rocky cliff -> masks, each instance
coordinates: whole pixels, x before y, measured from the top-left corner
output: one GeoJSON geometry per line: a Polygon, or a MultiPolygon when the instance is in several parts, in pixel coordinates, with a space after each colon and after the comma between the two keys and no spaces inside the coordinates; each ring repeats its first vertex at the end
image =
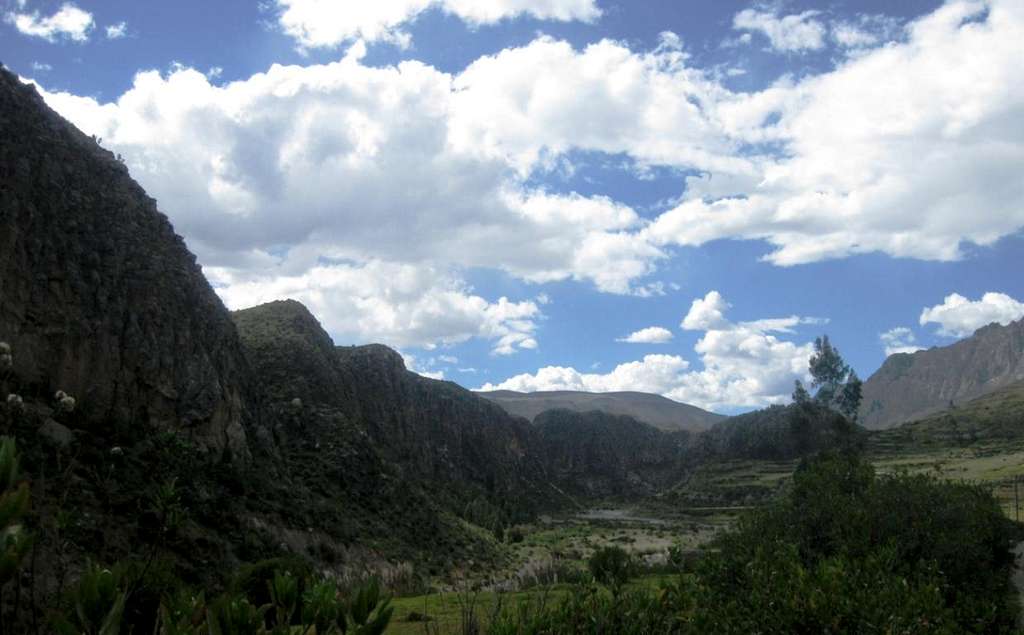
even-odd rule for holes
{"type": "Polygon", "coordinates": [[[959,404],[1024,379],[1024,319],[1005,326],[994,324],[981,328],[970,337],[945,347],[935,348],[910,354],[896,354],[887,358],[882,367],[864,383],[860,423],[870,429],[882,429],[923,417],[959,404]]]}
{"type": "Polygon", "coordinates": [[[249,457],[244,400],[247,372],[239,341],[230,317],[181,239],[145,192],[134,182],[121,162],[48,108],[33,87],[21,84],[14,75],[0,68],[0,340],[8,341],[14,350],[14,371],[27,391],[51,395],[59,389],[73,395],[88,421],[180,429],[206,450],[245,461],[249,457]]]}
{"type": "Polygon", "coordinates": [[[553,476],[568,490],[582,497],[635,496],[651,495],[675,483],[684,474],[691,435],[685,432],[668,433],[624,415],[614,415],[598,411],[580,412],[569,410],[549,410],[537,416],[535,425],[543,441],[545,460],[553,476]]]}
{"type": "Polygon", "coordinates": [[[281,300],[233,314],[268,410],[299,418],[305,427],[318,426],[321,443],[347,443],[352,434],[369,439],[375,455],[408,487],[429,491],[434,502],[460,516],[468,506],[503,523],[527,516],[558,494],[551,486],[538,448],[539,438],[527,422],[510,416],[495,405],[450,382],[427,379],[407,370],[399,353],[381,345],[335,347],[317,321],[302,304],[281,300]]]}

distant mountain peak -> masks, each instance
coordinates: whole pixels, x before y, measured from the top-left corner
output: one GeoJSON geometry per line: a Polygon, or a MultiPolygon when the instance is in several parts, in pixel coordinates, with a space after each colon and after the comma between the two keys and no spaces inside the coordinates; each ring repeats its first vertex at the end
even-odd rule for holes
{"type": "Polygon", "coordinates": [[[971,336],[947,346],[889,356],[880,369],[864,383],[860,420],[865,427],[877,429],[890,427],[946,409],[951,402],[957,404],[992,392],[1017,381],[1024,380],[1024,319],[1005,325],[994,323],[981,327],[971,336]]]}
{"type": "Polygon", "coordinates": [[[665,431],[702,431],[726,417],[688,404],[677,402],[660,395],[633,391],[598,393],[559,390],[527,393],[505,390],[478,392],[479,395],[496,403],[510,413],[534,421],[542,412],[559,409],[579,412],[598,411],[616,415],[625,415],[665,431]]]}

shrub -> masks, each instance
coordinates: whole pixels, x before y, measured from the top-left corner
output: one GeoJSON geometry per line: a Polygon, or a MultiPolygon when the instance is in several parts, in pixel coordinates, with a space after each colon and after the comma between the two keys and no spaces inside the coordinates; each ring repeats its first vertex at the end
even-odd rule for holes
{"type": "Polygon", "coordinates": [[[588,567],[595,580],[611,588],[617,588],[628,582],[629,578],[633,576],[636,568],[633,559],[628,552],[617,546],[599,548],[588,561],[588,567]]]}

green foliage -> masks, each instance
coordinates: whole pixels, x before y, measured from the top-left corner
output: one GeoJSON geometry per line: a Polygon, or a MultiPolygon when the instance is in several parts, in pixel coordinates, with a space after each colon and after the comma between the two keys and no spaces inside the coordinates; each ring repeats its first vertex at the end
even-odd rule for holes
{"type": "Polygon", "coordinates": [[[289,635],[294,633],[324,635],[381,635],[391,620],[393,610],[376,579],[353,589],[348,600],[342,597],[335,582],[326,579],[300,578],[280,568],[274,570],[262,597],[269,595],[269,602],[262,602],[237,591],[229,591],[208,604],[204,593],[194,593],[182,588],[168,590],[157,605],[141,599],[151,590],[144,587],[128,591],[131,567],[119,566],[109,569],[90,566],[70,592],[67,610],[53,622],[53,629],[61,635],[115,635],[134,632],[151,632],[157,635],[289,635]],[[135,621],[129,623],[126,616],[133,611],[135,621]]]}
{"type": "Polygon", "coordinates": [[[492,625],[491,634],[617,633],[1012,633],[1018,609],[1010,580],[1015,530],[1002,514],[990,493],[974,485],[938,481],[926,476],[876,476],[872,467],[855,452],[831,452],[803,461],[794,475],[791,489],[784,498],[743,518],[736,529],[719,538],[700,560],[654,593],[640,588],[621,587],[615,592],[584,584],[556,604],[528,602],[502,613],[492,625]]]}
{"type": "Polygon", "coordinates": [[[31,536],[24,531],[20,522],[29,507],[29,491],[27,483],[18,483],[18,458],[15,439],[8,437],[0,437],[0,545],[0,588],[12,580],[21,562],[31,545],[31,536]]]}
{"type": "Polygon", "coordinates": [[[588,568],[595,580],[613,589],[618,589],[627,582],[636,572],[635,562],[628,552],[618,546],[607,546],[599,549],[592,555],[588,562],[588,568]]]}
{"type": "Polygon", "coordinates": [[[347,629],[346,608],[338,599],[338,593],[336,585],[330,581],[324,580],[313,585],[303,594],[302,623],[313,627],[316,633],[323,633],[338,632],[345,633],[347,629]]]}
{"type": "MultiPolygon", "coordinates": [[[[271,593],[272,586],[276,577],[282,574],[287,574],[296,579],[306,579],[312,576],[313,572],[308,562],[300,558],[292,557],[283,557],[264,560],[240,567],[233,577],[230,588],[233,593],[249,598],[258,605],[270,604],[273,600],[271,593]]],[[[303,590],[300,585],[299,592],[303,590]]]]}
{"type": "Polygon", "coordinates": [[[836,632],[869,630],[867,624],[883,625],[895,632],[942,632],[938,625],[997,631],[1013,623],[1015,611],[1009,604],[1012,528],[989,493],[977,486],[936,481],[928,476],[876,476],[870,465],[856,454],[840,453],[804,461],[795,474],[792,492],[783,500],[742,520],[737,530],[719,540],[717,553],[703,560],[698,572],[718,621],[732,615],[738,632],[753,624],[772,624],[775,632],[813,629],[836,632]]]}
{"type": "MultiPolygon", "coordinates": [[[[815,352],[809,360],[809,371],[812,377],[812,388],[818,389],[814,399],[821,405],[833,408],[852,421],[855,420],[862,396],[862,383],[855,372],[843,360],[838,350],[831,343],[827,335],[815,339],[814,346],[815,352]]],[[[793,400],[800,404],[806,392],[798,381],[793,400]]]]}
{"type": "Polygon", "coordinates": [[[390,599],[382,595],[379,581],[374,579],[358,589],[348,607],[348,614],[351,621],[352,633],[356,635],[381,635],[392,617],[393,609],[390,605],[390,599]]]}
{"type": "Polygon", "coordinates": [[[128,598],[119,575],[114,571],[90,564],[70,593],[70,599],[73,609],[69,616],[56,620],[54,628],[63,635],[117,635],[121,630],[121,625],[128,598]]]}
{"type": "Polygon", "coordinates": [[[265,622],[265,615],[272,607],[268,605],[257,607],[250,603],[246,598],[227,596],[215,602],[208,613],[207,625],[211,635],[254,635],[266,633],[265,622]]]}
{"type": "Polygon", "coordinates": [[[573,589],[571,593],[554,603],[548,604],[546,598],[522,601],[517,605],[498,614],[491,624],[488,632],[492,635],[597,635],[614,633],[618,635],[644,635],[679,632],[679,624],[667,593],[663,592],[655,594],[643,589],[626,589],[616,594],[596,586],[580,586],[573,589]]]}

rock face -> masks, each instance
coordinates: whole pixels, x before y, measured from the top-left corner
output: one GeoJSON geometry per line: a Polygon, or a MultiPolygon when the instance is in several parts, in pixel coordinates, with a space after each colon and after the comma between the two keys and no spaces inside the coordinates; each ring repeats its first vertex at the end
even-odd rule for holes
{"type": "Polygon", "coordinates": [[[183,430],[206,450],[244,460],[249,456],[244,407],[246,368],[239,341],[230,317],[181,239],[145,192],[132,180],[121,162],[48,108],[33,87],[21,84],[14,75],[0,68],[0,339],[12,343],[16,376],[39,396],[61,390],[74,395],[87,421],[147,424],[183,430]]]}
{"type": "Polygon", "coordinates": [[[305,420],[337,421],[321,427],[324,438],[342,442],[345,435],[356,434],[368,437],[378,456],[410,487],[424,486],[439,503],[457,513],[473,501],[500,511],[507,519],[526,515],[554,495],[537,450],[539,439],[527,421],[509,416],[501,408],[452,383],[428,379],[406,370],[401,355],[382,345],[335,347],[317,321],[302,304],[292,301],[278,301],[234,313],[234,317],[269,410],[287,411],[298,398],[305,420]]]}
{"type": "Polygon", "coordinates": [[[870,429],[887,428],[949,408],[951,402],[956,405],[1024,379],[1024,319],[1005,326],[994,324],[981,328],[970,337],[949,346],[906,354],[892,355],[864,384],[860,423],[870,429]]]}
{"type": "Polygon", "coordinates": [[[566,488],[579,496],[594,497],[651,495],[671,485],[683,475],[690,435],[685,432],[668,433],[624,415],[614,415],[598,411],[580,412],[569,410],[549,410],[539,415],[534,423],[543,440],[545,459],[553,476],[566,488]]]}
{"type": "Polygon", "coordinates": [[[658,395],[638,392],[593,393],[574,391],[545,391],[529,393],[502,390],[476,393],[495,402],[511,414],[524,417],[532,421],[541,413],[548,410],[563,409],[579,412],[599,411],[615,415],[625,415],[665,431],[687,430],[693,432],[705,430],[726,417],[686,404],[674,401],[658,395]]]}

